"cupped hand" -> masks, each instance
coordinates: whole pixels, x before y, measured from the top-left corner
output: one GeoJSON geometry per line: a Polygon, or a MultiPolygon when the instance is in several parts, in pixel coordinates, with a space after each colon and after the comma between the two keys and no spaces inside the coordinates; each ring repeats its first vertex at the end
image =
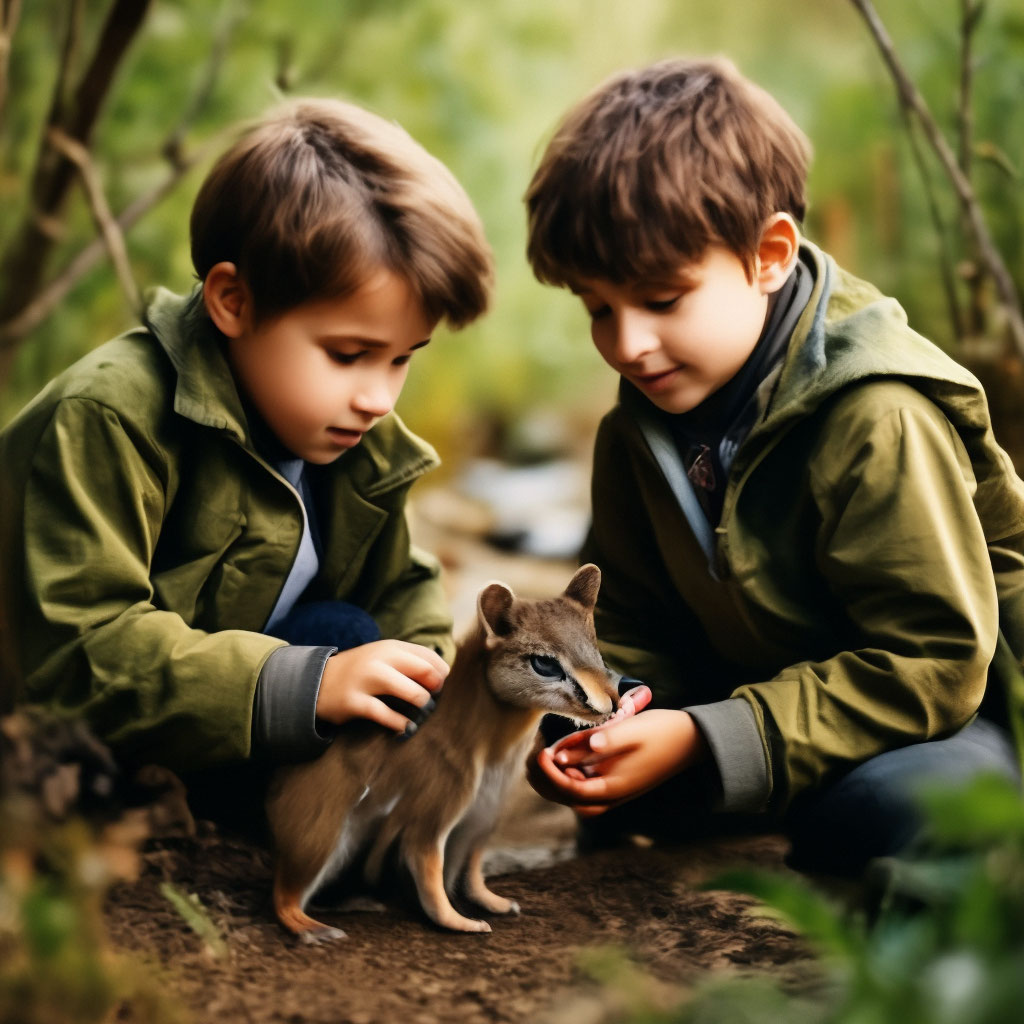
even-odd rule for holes
{"type": "Polygon", "coordinates": [[[697,761],[705,755],[705,743],[692,717],[684,711],[655,709],[604,726],[565,737],[552,747],[540,749],[528,766],[528,778],[535,789],[545,797],[570,806],[582,817],[602,814],[611,807],[648,791],[697,761]]]}
{"type": "Polygon", "coordinates": [[[390,639],[373,642],[340,652],[327,659],[315,708],[317,716],[337,725],[353,718],[366,718],[398,732],[405,732],[411,721],[383,702],[382,697],[393,697],[423,709],[444,684],[450,666],[431,648],[399,640],[390,639]]]}

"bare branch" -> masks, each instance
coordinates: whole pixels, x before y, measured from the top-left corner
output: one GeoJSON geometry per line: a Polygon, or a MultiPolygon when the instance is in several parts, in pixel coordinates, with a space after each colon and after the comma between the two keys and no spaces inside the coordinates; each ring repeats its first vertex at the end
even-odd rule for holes
{"type": "MultiPolygon", "coordinates": [[[[77,173],[75,165],[53,145],[48,129],[58,128],[71,138],[87,146],[102,103],[131,41],[138,31],[152,0],[113,0],[93,52],[77,84],[69,90],[79,33],[76,21],[84,0],[74,0],[70,14],[62,64],[55,87],[49,115],[30,188],[30,204],[4,248],[0,262],[0,325],[15,321],[38,293],[63,222],[65,200],[77,173]]],[[[10,357],[0,360],[0,384],[10,366],[10,357]]]]}
{"type": "Polygon", "coordinates": [[[20,17],[21,0],[0,0],[0,132],[3,128],[9,81],[9,63],[13,37],[20,17]]]}
{"type": "MultiPolygon", "coordinates": [[[[96,238],[81,249],[54,279],[47,284],[14,318],[0,324],[0,353],[13,348],[47,318],[79,280],[99,264],[108,251],[103,238],[96,238]]],[[[223,142],[219,135],[207,142],[188,158],[173,167],[164,181],[128,205],[116,219],[115,223],[122,234],[127,233],[140,219],[174,190],[181,178],[223,142]]]]}
{"type": "Polygon", "coordinates": [[[139,315],[142,311],[141,297],[133,277],[122,232],[111,213],[98,173],[91,159],[88,149],[81,143],[57,129],[52,129],[50,135],[53,145],[75,164],[79,172],[92,214],[115,269],[122,289],[134,314],[139,315]]]}
{"type": "Polygon", "coordinates": [[[933,182],[918,135],[905,104],[901,102],[900,107],[904,121],[913,159],[922,180],[926,204],[938,239],[940,272],[949,313],[957,341],[962,342],[966,334],[964,318],[956,285],[955,262],[949,238],[949,230],[943,218],[933,182]]]}
{"type": "Polygon", "coordinates": [[[199,81],[199,85],[175,129],[170,134],[160,150],[174,166],[182,160],[183,143],[185,135],[208,102],[213,92],[233,36],[243,18],[241,11],[235,7],[224,15],[199,81]]]}
{"type": "Polygon", "coordinates": [[[958,130],[959,166],[966,178],[970,179],[973,147],[974,121],[973,114],[973,68],[972,43],[974,32],[980,23],[981,3],[976,0],[961,0],[961,12],[960,75],[957,122],[958,130]]]}
{"type": "Polygon", "coordinates": [[[851,0],[866,22],[895,83],[901,100],[917,119],[928,141],[939,160],[961,203],[971,232],[977,244],[980,258],[993,278],[1000,301],[1006,315],[1009,333],[1017,350],[1024,355],[1024,314],[1013,278],[992,239],[979,204],[970,183],[963,173],[955,156],[923,98],[900,63],[891,40],[870,0],[851,0]]]}
{"type": "MultiPolygon", "coordinates": [[[[241,20],[241,14],[235,11],[226,16],[216,37],[198,86],[182,118],[159,149],[172,165],[167,177],[150,191],[136,198],[115,218],[109,222],[122,237],[151,209],[160,203],[193,167],[204,160],[212,150],[222,144],[224,132],[219,132],[188,156],[183,153],[184,137],[192,122],[201,112],[213,91],[233,34],[241,20]]],[[[12,316],[0,321],[0,354],[9,353],[51,314],[72,288],[111,251],[106,238],[102,235],[84,246],[58,273],[12,316]]],[[[60,229],[58,221],[50,227],[60,229]]]]}

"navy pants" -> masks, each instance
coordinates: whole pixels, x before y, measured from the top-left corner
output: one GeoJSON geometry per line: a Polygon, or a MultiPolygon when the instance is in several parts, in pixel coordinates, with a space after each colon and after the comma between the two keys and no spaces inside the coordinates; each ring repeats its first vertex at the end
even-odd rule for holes
{"type": "Polygon", "coordinates": [[[716,814],[710,807],[706,796],[716,780],[699,778],[700,769],[684,773],[650,792],[581,824],[581,844],[600,847],[635,832],[674,843],[720,835],[781,831],[792,841],[788,864],[800,870],[846,876],[858,876],[870,859],[904,852],[920,837],[924,825],[917,798],[923,788],[935,785],[965,786],[981,775],[998,775],[1020,787],[1021,775],[1015,751],[1008,732],[988,719],[978,718],[952,737],[902,747],[871,758],[821,790],[799,796],[781,820],[759,815],[716,814]]]}
{"type": "Polygon", "coordinates": [[[320,601],[295,605],[290,613],[266,632],[293,645],[302,646],[333,646],[345,650],[381,639],[379,628],[370,615],[355,605],[340,601],[320,601]]]}

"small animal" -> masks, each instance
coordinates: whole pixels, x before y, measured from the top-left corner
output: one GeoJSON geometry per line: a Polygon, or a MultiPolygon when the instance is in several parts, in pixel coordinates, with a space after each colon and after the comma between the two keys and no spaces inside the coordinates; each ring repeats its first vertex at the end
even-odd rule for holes
{"type": "Polygon", "coordinates": [[[275,846],[274,908],[281,924],[308,942],[344,937],[344,932],[317,922],[304,912],[308,900],[324,883],[361,867],[364,884],[376,886],[392,852],[411,875],[422,908],[439,927],[468,932],[490,932],[488,922],[462,915],[450,902],[456,892],[491,914],[519,913],[519,905],[488,890],[482,871],[483,848],[496,823],[508,785],[522,770],[542,715],[553,712],[584,724],[605,721],[616,709],[618,675],[607,669],[597,649],[592,615],[601,579],[597,565],[581,566],[559,597],[521,601],[503,583],[489,583],[478,595],[476,624],[460,644],[435,710],[414,735],[402,742],[372,723],[352,721],[342,728],[334,743],[315,761],[278,769],[268,790],[267,811],[275,846]]]}

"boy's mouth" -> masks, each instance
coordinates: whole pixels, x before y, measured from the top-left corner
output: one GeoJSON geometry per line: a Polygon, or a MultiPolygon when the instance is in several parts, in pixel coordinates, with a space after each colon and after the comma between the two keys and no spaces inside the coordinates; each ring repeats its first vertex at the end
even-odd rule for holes
{"type": "Polygon", "coordinates": [[[679,368],[673,367],[663,371],[651,374],[633,375],[633,380],[635,384],[643,390],[649,392],[657,392],[670,385],[679,368]]]}
{"type": "Polygon", "coordinates": [[[360,430],[354,430],[337,427],[328,427],[327,432],[333,441],[342,446],[347,447],[351,447],[359,443],[362,437],[364,432],[360,430]]]}

